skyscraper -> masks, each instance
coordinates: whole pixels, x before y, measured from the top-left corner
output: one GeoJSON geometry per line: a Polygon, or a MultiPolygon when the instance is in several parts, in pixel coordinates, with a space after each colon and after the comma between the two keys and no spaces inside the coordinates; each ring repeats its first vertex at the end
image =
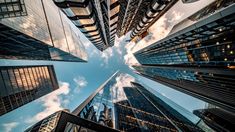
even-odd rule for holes
{"type": "Polygon", "coordinates": [[[32,126],[26,129],[25,132],[60,132],[64,131],[69,132],[82,132],[86,131],[97,132],[103,131],[101,132],[119,132],[119,131],[106,126],[104,126],[95,122],[84,119],[79,117],[72,114],[66,109],[67,110],[61,110],[54,113],[46,117],[32,126]],[[71,126],[76,126],[74,127],[69,127],[71,126]]]}
{"type": "Polygon", "coordinates": [[[126,1],[124,0],[120,0],[120,10],[118,24],[117,30],[117,34],[119,37],[126,34],[127,32],[131,31],[131,39],[132,39],[136,37],[141,36],[146,33],[148,28],[156,22],[162,15],[166,13],[166,11],[170,9],[178,0],[130,0],[126,1]]]}
{"type": "Polygon", "coordinates": [[[235,112],[235,93],[234,95],[235,87],[234,81],[235,75],[235,56],[234,51],[235,47],[233,33],[234,35],[235,9],[234,1],[232,0],[225,1],[221,0],[217,0],[188,18],[184,20],[175,26],[167,37],[139,51],[134,54],[136,58],[142,65],[140,66],[134,66],[138,73],[146,77],[183,92],[230,111],[235,112]]]}
{"type": "Polygon", "coordinates": [[[123,75],[120,73],[116,73],[103,84],[90,96],[79,106],[73,111],[73,114],[78,116],[78,117],[93,121],[98,123],[118,130],[125,131],[177,131],[181,130],[190,131],[200,131],[202,130],[185,117],[169,106],[162,100],[158,98],[152,94],[142,86],[140,84],[133,82],[131,86],[118,88],[115,84],[117,83],[116,77],[123,75]]]}
{"type": "Polygon", "coordinates": [[[0,3],[0,19],[4,18],[15,17],[23,16],[27,15],[26,9],[25,8],[25,4],[23,0],[11,0],[5,1],[7,0],[1,0],[0,3]]]}
{"type": "Polygon", "coordinates": [[[116,30],[118,18],[119,6],[118,0],[86,0],[80,1],[60,0],[54,0],[55,4],[60,8],[75,25],[77,27],[82,31],[85,35],[96,47],[98,49],[101,51],[113,46],[114,44],[116,30]]]}
{"type": "Polygon", "coordinates": [[[232,132],[234,130],[235,120],[235,114],[224,110],[220,108],[216,107],[212,108],[209,108],[194,110],[193,113],[202,119],[205,123],[216,131],[232,132]]]}
{"type": "Polygon", "coordinates": [[[34,100],[55,90],[59,88],[54,69],[52,65],[43,65],[39,66],[0,66],[0,115],[2,115],[15,109],[34,100]]]}
{"type": "Polygon", "coordinates": [[[9,0],[1,3],[0,26],[0,59],[16,59],[39,60],[46,60],[67,61],[84,62],[88,59],[81,41],[78,35],[75,31],[76,28],[59,9],[52,1],[44,0],[38,0],[34,2],[23,0],[15,0],[13,1],[9,0]]]}

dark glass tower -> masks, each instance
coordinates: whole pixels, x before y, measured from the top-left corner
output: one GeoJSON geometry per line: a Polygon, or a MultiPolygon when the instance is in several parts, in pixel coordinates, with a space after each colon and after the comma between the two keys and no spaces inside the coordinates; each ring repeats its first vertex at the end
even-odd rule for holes
{"type": "Polygon", "coordinates": [[[85,35],[96,47],[98,49],[101,51],[113,46],[114,44],[116,30],[118,18],[119,6],[118,0],[80,0],[76,1],[66,0],[54,0],[55,4],[61,9],[74,24],[77,28],[78,27],[85,35]]]}
{"type": "Polygon", "coordinates": [[[168,105],[162,100],[154,95],[139,84],[134,82],[133,81],[132,86],[128,87],[124,87],[120,88],[115,85],[117,83],[116,78],[123,74],[119,73],[116,73],[102,85],[90,96],[79,106],[72,113],[81,118],[87,119],[112,128],[123,131],[180,131],[178,130],[187,131],[202,131],[197,126],[185,117],[168,105]]]}
{"type": "Polygon", "coordinates": [[[208,126],[212,128],[216,131],[225,132],[230,132],[234,131],[235,121],[235,114],[224,110],[216,107],[214,108],[208,108],[196,110],[195,109],[193,113],[202,119],[208,126]]]}
{"type": "Polygon", "coordinates": [[[51,92],[59,88],[55,72],[53,66],[49,65],[43,65],[41,66],[0,66],[0,115],[2,115],[11,111],[34,100],[51,92]]]}
{"type": "Polygon", "coordinates": [[[141,66],[134,66],[134,67],[138,73],[146,77],[183,92],[230,111],[235,112],[235,85],[234,81],[235,75],[235,52],[235,47],[233,34],[235,33],[234,27],[235,19],[234,1],[229,1],[218,0],[176,25],[167,37],[139,51],[134,54],[141,66]]]}
{"type": "Polygon", "coordinates": [[[81,41],[78,35],[75,30],[75,27],[51,0],[38,0],[35,2],[26,1],[22,0],[16,0],[12,1],[8,0],[4,3],[0,3],[1,11],[0,18],[2,14],[0,22],[0,59],[15,59],[38,60],[43,60],[66,61],[84,62],[88,59],[81,41]],[[22,8],[22,11],[17,11],[18,8],[22,8]]]}

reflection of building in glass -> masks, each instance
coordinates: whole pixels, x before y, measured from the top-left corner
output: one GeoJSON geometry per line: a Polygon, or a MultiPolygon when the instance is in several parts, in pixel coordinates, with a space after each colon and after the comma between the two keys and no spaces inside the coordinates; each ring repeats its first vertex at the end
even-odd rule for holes
{"type": "Polygon", "coordinates": [[[54,5],[53,1],[43,0],[39,0],[35,2],[25,1],[24,3],[25,9],[28,11],[26,16],[13,17],[1,19],[0,24],[0,58],[7,59],[17,59],[40,60],[46,60],[69,61],[86,61],[86,54],[77,34],[74,31],[76,28],[58,8],[54,5]]]}
{"type": "Polygon", "coordinates": [[[234,131],[235,121],[235,114],[233,113],[228,112],[219,108],[208,108],[204,109],[194,110],[194,112],[193,113],[202,119],[205,123],[216,131],[221,132],[223,131],[224,132],[234,131]]]}
{"type": "MultiPolygon", "coordinates": [[[[135,90],[139,92],[140,94],[140,96],[144,96],[146,100],[145,102],[150,102],[154,107],[150,109],[152,110],[158,111],[162,113],[177,126],[180,130],[185,131],[202,131],[195,125],[197,122],[197,121],[192,113],[183,108],[167,98],[158,93],[153,94],[150,90],[136,82],[132,82],[132,89],[130,90],[135,90]]],[[[136,105],[141,103],[143,101],[136,102],[135,98],[139,98],[138,94],[133,94],[131,96],[136,105]]],[[[147,110],[144,103],[143,110],[147,111],[147,110]]],[[[125,89],[123,90],[127,92],[125,89]]]]}
{"type": "Polygon", "coordinates": [[[210,103],[226,109],[230,111],[235,111],[235,93],[234,95],[235,87],[234,79],[235,77],[235,57],[234,50],[235,52],[234,36],[235,12],[234,7],[235,9],[234,1],[223,1],[219,0],[211,4],[218,5],[213,7],[219,7],[217,8],[213,8],[215,13],[205,17],[201,16],[199,17],[203,19],[193,19],[191,17],[182,23],[173,28],[173,30],[169,36],[135,53],[135,56],[142,66],[135,66],[135,69],[142,75],[156,81],[186,93],[210,103]],[[198,20],[191,23],[186,27],[185,22],[191,20],[198,20]]]}
{"type": "Polygon", "coordinates": [[[157,21],[162,15],[166,13],[166,11],[170,9],[178,0],[151,0],[153,1],[145,0],[131,0],[127,1],[123,0],[120,0],[120,11],[117,30],[117,34],[119,37],[126,34],[127,32],[131,31],[131,37],[132,39],[139,36],[140,40],[144,35],[142,34],[146,34],[147,29],[157,21]]]}
{"type": "Polygon", "coordinates": [[[80,1],[62,0],[54,0],[55,4],[62,9],[62,10],[68,17],[85,35],[96,47],[97,48],[102,51],[114,45],[114,42],[117,24],[118,19],[119,5],[118,0],[101,0],[103,1],[95,0],[84,0],[80,1]]]}
{"type": "Polygon", "coordinates": [[[53,66],[47,65],[44,65],[40,66],[1,66],[0,69],[0,115],[2,115],[15,109],[34,100],[51,92],[59,88],[55,73],[53,66]]]}
{"type": "Polygon", "coordinates": [[[120,132],[117,130],[113,129],[109,127],[104,126],[92,121],[87,120],[76,116],[68,112],[70,111],[66,110],[60,110],[50,115],[32,126],[25,130],[25,132],[120,132]],[[77,126],[75,127],[71,127],[73,128],[72,130],[70,126],[77,126]]]}
{"type": "Polygon", "coordinates": [[[55,129],[58,124],[61,114],[62,111],[57,111],[59,112],[56,112],[50,115],[44,119],[38,122],[31,127],[25,130],[25,132],[37,132],[35,131],[40,132],[51,132],[55,129]]]}
{"type": "Polygon", "coordinates": [[[122,74],[116,73],[101,86],[87,99],[79,106],[72,113],[79,116],[79,117],[97,122],[100,124],[119,130],[124,131],[176,131],[180,130],[187,131],[201,131],[201,129],[195,125],[195,124],[168,105],[162,100],[154,95],[138,83],[132,83],[132,86],[128,87],[118,87],[115,85],[117,82],[116,77],[118,77],[122,74]]]}

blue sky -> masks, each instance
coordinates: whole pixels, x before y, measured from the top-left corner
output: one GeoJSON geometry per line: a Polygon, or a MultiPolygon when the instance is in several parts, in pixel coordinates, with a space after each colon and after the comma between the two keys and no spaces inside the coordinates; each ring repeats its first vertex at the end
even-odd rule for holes
{"type": "Polygon", "coordinates": [[[60,89],[57,90],[32,102],[4,115],[0,117],[0,131],[22,131],[36,122],[58,110],[65,108],[72,110],[76,108],[83,101],[114,73],[118,70],[123,73],[129,74],[141,82],[147,85],[163,95],[167,97],[188,110],[191,111],[195,109],[204,107],[205,103],[199,100],[167,87],[135,74],[129,66],[133,64],[138,64],[132,54],[134,52],[166,36],[174,24],[185,18],[203,6],[211,0],[202,0],[202,1],[187,5],[183,5],[180,1],[165,15],[149,29],[150,35],[138,43],[137,44],[131,43],[127,43],[128,35],[120,38],[116,38],[115,42],[115,46],[106,50],[103,53],[99,51],[77,30],[86,49],[88,54],[88,63],[66,62],[56,62],[40,61],[0,60],[0,65],[22,65],[53,64],[56,71],[57,78],[60,83],[60,89]],[[190,12],[186,11],[190,10],[190,12]]]}

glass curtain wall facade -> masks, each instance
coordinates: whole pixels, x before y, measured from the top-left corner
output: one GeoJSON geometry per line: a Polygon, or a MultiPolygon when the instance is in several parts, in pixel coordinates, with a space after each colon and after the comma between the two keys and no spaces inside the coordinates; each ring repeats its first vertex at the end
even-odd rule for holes
{"type": "Polygon", "coordinates": [[[26,129],[25,132],[71,132],[69,131],[76,132],[80,131],[87,132],[119,132],[119,131],[102,125],[82,118],[80,118],[68,112],[70,111],[66,110],[60,110],[50,115],[32,126],[26,129]],[[70,125],[74,125],[82,127],[82,129],[69,129],[71,128],[70,125]]]}
{"type": "Polygon", "coordinates": [[[101,0],[103,1],[95,0],[80,0],[76,1],[64,0],[54,0],[55,4],[61,9],[74,24],[75,26],[79,28],[84,35],[96,46],[96,48],[102,51],[114,45],[115,36],[117,24],[119,8],[119,5],[118,0],[101,0]]]}
{"type": "Polygon", "coordinates": [[[232,132],[234,130],[235,120],[235,114],[233,113],[231,113],[217,107],[213,108],[208,108],[196,110],[193,111],[193,113],[202,119],[205,123],[216,131],[225,132],[232,132]]]}
{"type": "MultiPolygon", "coordinates": [[[[160,101],[161,104],[156,105],[155,103],[160,103],[155,100],[160,100],[157,98],[139,84],[133,82],[131,87],[124,87],[120,88],[115,86],[117,82],[115,78],[121,75],[121,73],[116,73],[110,78],[102,85],[87,99],[79,106],[72,113],[82,118],[96,122],[103,125],[122,131],[178,131],[180,130],[185,131],[189,130],[192,131],[200,131],[202,130],[195,125],[185,117],[180,115],[175,111],[172,115],[173,107],[171,112],[166,109],[171,107],[165,104],[164,105],[164,101],[160,101]],[[154,99],[155,102],[153,103],[152,99],[154,99]],[[161,106],[161,109],[157,108],[161,106]],[[164,110],[164,112],[161,111],[164,110]]],[[[82,129],[74,126],[74,128],[81,130],[82,129]]]]}
{"type": "Polygon", "coordinates": [[[87,60],[87,56],[78,35],[75,31],[76,28],[59,9],[56,5],[54,5],[53,1],[43,0],[32,1],[30,0],[24,0],[24,5],[27,15],[16,17],[4,18],[0,20],[0,58],[5,59],[16,59],[39,60],[44,60],[67,61],[84,62],[87,60]]]}
{"type": "Polygon", "coordinates": [[[53,91],[59,88],[55,72],[53,66],[49,65],[43,65],[41,66],[0,66],[0,91],[1,89],[0,96],[0,116],[9,112],[32,101],[53,91]]]}
{"type": "Polygon", "coordinates": [[[234,61],[235,57],[234,52],[235,48],[233,35],[234,33],[235,9],[234,1],[224,1],[218,0],[204,10],[203,9],[188,19],[189,20],[195,20],[192,24],[187,27],[181,28],[175,28],[173,32],[165,38],[139,51],[134,54],[136,58],[142,65],[133,67],[138,71],[138,73],[153,80],[154,80],[206,101],[234,112],[235,105],[234,102],[234,87],[235,63],[234,61]],[[212,15],[205,16],[209,13],[212,15]],[[204,15],[200,14],[204,12],[204,15]]]}
{"type": "Polygon", "coordinates": [[[153,93],[148,89],[142,85],[138,83],[134,82],[132,82],[133,87],[134,87],[144,96],[149,99],[150,102],[152,103],[163,113],[171,120],[172,120],[174,124],[182,130],[187,132],[188,131],[193,131],[197,132],[198,131],[203,131],[196,125],[199,120],[199,118],[198,118],[190,112],[183,108],[166,97],[161,95],[160,93],[153,93]]]}

